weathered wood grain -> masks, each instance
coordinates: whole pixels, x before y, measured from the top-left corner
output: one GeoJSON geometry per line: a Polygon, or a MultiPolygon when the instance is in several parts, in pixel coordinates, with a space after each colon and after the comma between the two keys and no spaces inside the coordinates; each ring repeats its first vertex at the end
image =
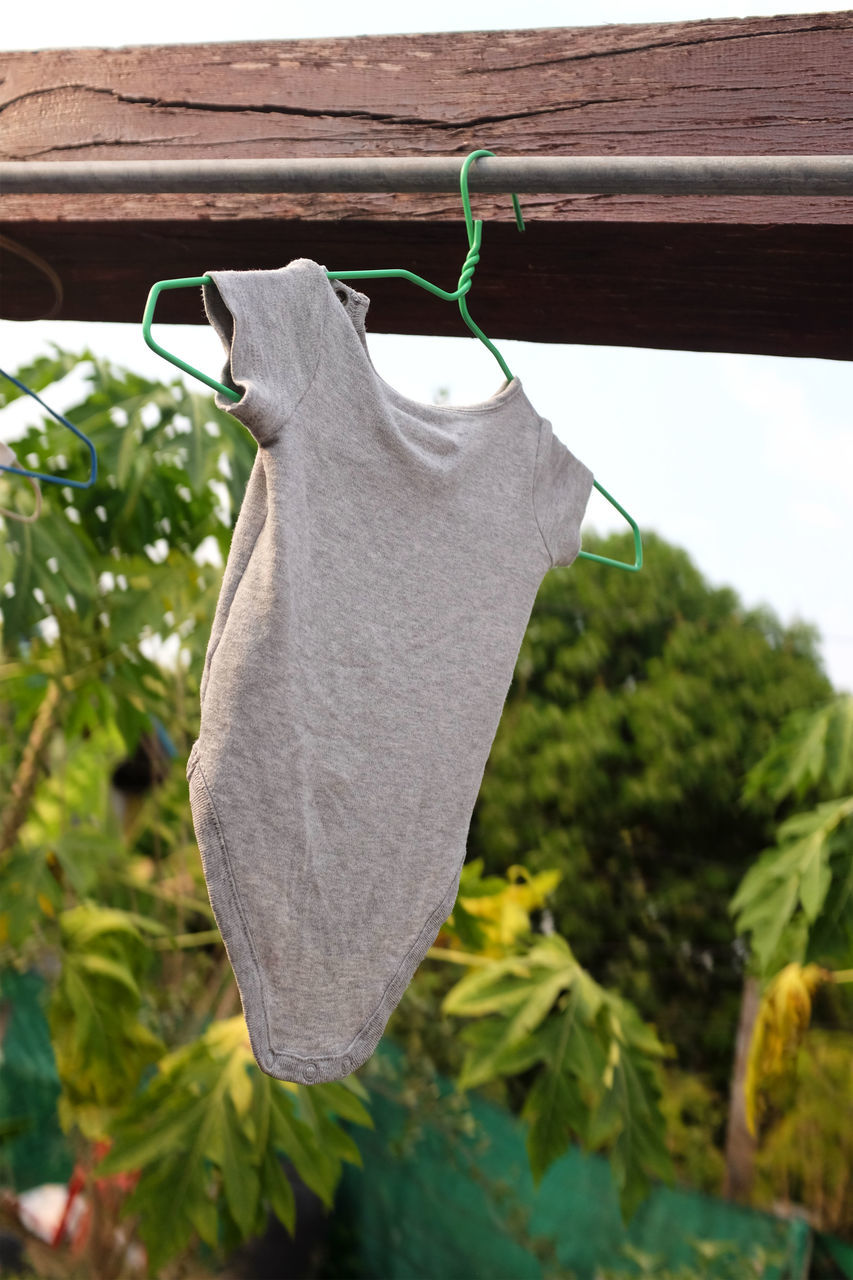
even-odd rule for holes
{"type": "MultiPolygon", "coordinates": [[[[853,12],[686,23],[40,52],[0,54],[0,158],[18,160],[374,155],[460,155],[482,145],[500,154],[822,154],[853,153],[853,12]]],[[[853,199],[527,195],[525,236],[515,233],[510,198],[478,193],[474,212],[486,220],[483,258],[476,278],[477,302],[496,336],[698,349],[853,357],[853,199]]],[[[453,195],[347,195],[0,196],[5,232],[46,257],[61,274],[67,295],[62,317],[138,320],[152,281],[215,267],[278,266],[300,254],[339,268],[406,265],[452,288],[466,251],[460,203],[453,195]]],[[[459,314],[415,289],[376,283],[372,326],[398,332],[459,332],[459,314]]],[[[2,315],[37,315],[47,296],[31,266],[1,256],[2,315]]],[[[173,318],[198,320],[175,294],[173,318]]]]}

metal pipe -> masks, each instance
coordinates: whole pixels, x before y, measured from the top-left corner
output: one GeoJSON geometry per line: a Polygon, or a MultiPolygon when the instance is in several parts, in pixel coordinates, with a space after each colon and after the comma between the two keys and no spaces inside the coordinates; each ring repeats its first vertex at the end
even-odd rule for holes
{"type": "MultiPolygon", "coordinates": [[[[375,158],[169,160],[145,161],[0,162],[0,194],[223,192],[260,193],[311,192],[458,192],[462,157],[418,158],[375,158]]],[[[798,196],[853,196],[853,155],[796,155],[778,156],[493,157],[478,159],[469,172],[470,191],[501,193],[798,196]]]]}

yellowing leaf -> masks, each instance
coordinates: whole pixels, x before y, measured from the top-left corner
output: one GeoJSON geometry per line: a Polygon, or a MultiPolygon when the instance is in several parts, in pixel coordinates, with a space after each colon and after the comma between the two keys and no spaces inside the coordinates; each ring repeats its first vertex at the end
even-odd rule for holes
{"type": "Polygon", "coordinates": [[[783,1075],[792,1062],[810,1021],[813,995],[819,985],[830,977],[830,973],[814,963],[804,967],[792,962],[786,966],[772,980],[763,996],[755,1024],[748,1057],[745,1085],[745,1109],[747,1125],[751,1134],[755,1137],[761,1109],[761,1091],[764,1086],[783,1075]]]}
{"type": "Polygon", "coordinates": [[[52,918],[56,915],[56,910],[53,903],[45,893],[38,893],[36,900],[44,913],[52,918]]]}
{"type": "Polygon", "coordinates": [[[620,1062],[620,1047],[617,1040],[613,1039],[610,1044],[607,1061],[603,1076],[603,1083],[605,1088],[610,1090],[613,1085],[614,1073],[620,1062]]]}
{"type": "Polygon", "coordinates": [[[484,922],[488,944],[481,949],[482,954],[503,955],[512,944],[531,929],[530,912],[542,906],[561,878],[559,870],[548,870],[534,874],[522,865],[513,865],[507,871],[508,884],[497,892],[479,893],[470,896],[461,891],[457,900],[467,912],[484,922]]]}

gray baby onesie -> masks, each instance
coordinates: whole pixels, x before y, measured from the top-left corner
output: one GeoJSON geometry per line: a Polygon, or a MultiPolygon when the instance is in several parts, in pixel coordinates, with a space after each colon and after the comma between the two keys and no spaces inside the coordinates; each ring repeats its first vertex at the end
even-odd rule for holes
{"type": "Polygon", "coordinates": [[[372,1056],[394,1008],[454,906],[471,816],[538,587],[549,567],[573,562],[594,478],[532,407],[516,377],[487,402],[460,408],[417,403],[385,383],[372,366],[364,335],[368,299],[306,258],[278,270],[207,273],[214,283],[203,287],[204,307],[228,354],[222,381],[242,394],[235,403],[216,393],[216,405],[245,424],[259,446],[232,540],[201,679],[201,727],[187,766],[192,813],[210,900],[238,984],[254,1056],[264,1073],[303,1084],[341,1079],[372,1056]]]}

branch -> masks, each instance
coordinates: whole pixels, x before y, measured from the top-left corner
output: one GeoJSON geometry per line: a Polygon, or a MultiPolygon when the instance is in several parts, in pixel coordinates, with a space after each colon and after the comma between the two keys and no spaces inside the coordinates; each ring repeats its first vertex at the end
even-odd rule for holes
{"type": "Polygon", "coordinates": [[[9,800],[0,820],[0,854],[7,852],[12,846],[25,819],[27,811],[38,781],[42,754],[48,738],[55,725],[61,692],[59,682],[51,682],[40,706],[32,726],[22,758],[11,787],[9,800]]]}

